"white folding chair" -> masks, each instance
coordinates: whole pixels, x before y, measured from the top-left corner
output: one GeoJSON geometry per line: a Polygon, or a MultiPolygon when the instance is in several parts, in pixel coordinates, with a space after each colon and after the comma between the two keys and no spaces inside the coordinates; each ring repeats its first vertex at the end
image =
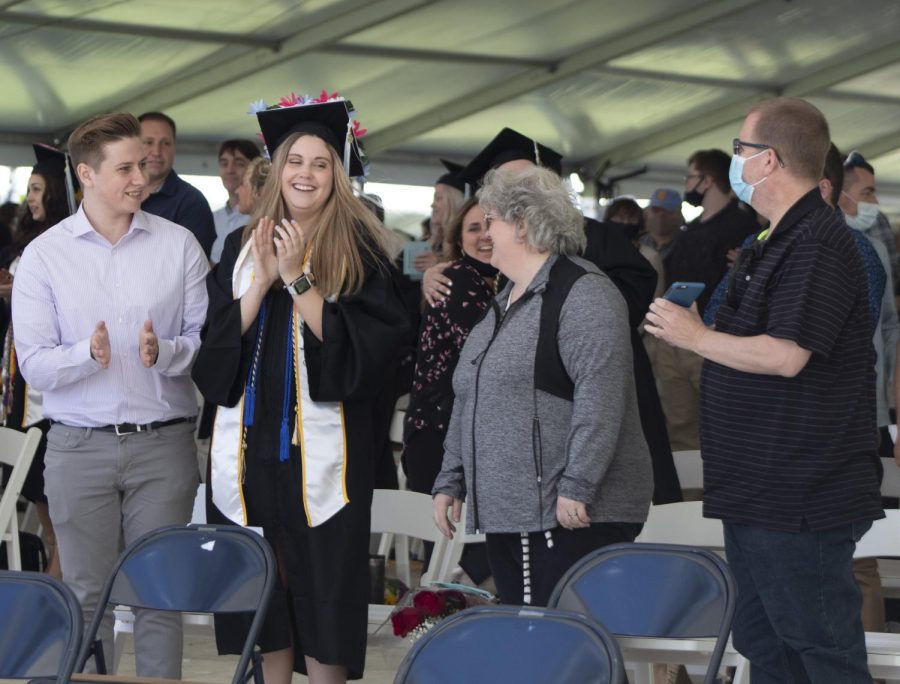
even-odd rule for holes
{"type": "Polygon", "coordinates": [[[466,520],[466,505],[464,503],[461,509],[460,522],[456,525],[457,530],[452,540],[448,542],[447,552],[439,572],[444,577],[450,577],[459,564],[464,548],[466,544],[479,543],[485,542],[486,538],[484,534],[469,534],[465,532],[466,520]]]}
{"type": "Polygon", "coordinates": [[[391,424],[389,431],[389,438],[392,444],[397,470],[398,481],[400,489],[406,489],[406,477],[400,462],[400,453],[402,452],[404,423],[406,415],[405,408],[399,408],[400,402],[409,395],[404,395],[398,402],[393,413],[391,424]]]}
{"type": "Polygon", "coordinates": [[[716,551],[724,550],[724,534],[722,524],[720,520],[703,517],[702,508],[703,504],[699,501],[688,501],[651,506],[642,530],[636,541],[643,543],[681,544],[716,551]]]}
{"type": "MultiPolygon", "coordinates": [[[[427,495],[410,491],[374,489],[371,518],[371,533],[401,535],[435,543],[430,562],[422,576],[421,583],[449,580],[449,574],[444,574],[445,558],[448,542],[434,524],[432,514],[432,498],[427,495]]],[[[369,605],[369,624],[383,623],[388,617],[393,607],[384,605],[373,604],[369,605]]],[[[402,553],[398,545],[396,552],[398,567],[405,559],[408,573],[408,557],[401,558],[402,553]]],[[[404,580],[407,585],[411,587],[411,581],[404,580]]]]}
{"type": "MultiPolygon", "coordinates": [[[[881,485],[881,496],[888,497],[900,498],[900,468],[894,462],[885,462],[889,459],[883,459],[884,467],[884,472],[881,485]]],[[[896,443],[897,435],[897,425],[890,425],[889,430],[892,438],[896,443]]]]}
{"type": "Polygon", "coordinates": [[[0,499],[0,542],[6,543],[8,566],[9,570],[22,570],[19,538],[19,528],[18,515],[16,507],[23,484],[41,439],[41,431],[37,428],[32,428],[24,433],[10,428],[0,427],[0,462],[12,467],[12,471],[0,499]]]}
{"type": "Polygon", "coordinates": [[[703,466],[700,450],[683,450],[673,452],[673,460],[679,480],[682,489],[703,489],[703,466]]]}
{"type": "MultiPolygon", "coordinates": [[[[395,406],[389,431],[389,436],[395,460],[398,480],[398,489],[406,490],[406,478],[400,459],[403,443],[403,436],[404,424],[409,398],[409,393],[398,398],[395,406]]],[[[395,550],[396,564],[399,579],[410,587],[411,577],[409,563],[411,549],[409,539],[405,536],[386,533],[380,539],[377,553],[387,558],[390,554],[391,549],[395,550]]]]}

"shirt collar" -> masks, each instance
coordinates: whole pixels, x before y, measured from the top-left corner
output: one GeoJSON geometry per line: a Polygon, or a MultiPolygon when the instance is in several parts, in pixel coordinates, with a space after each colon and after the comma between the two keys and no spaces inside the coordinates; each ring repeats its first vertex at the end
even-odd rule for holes
{"type": "MultiPolygon", "coordinates": [[[[82,201],[77,211],[71,218],[72,224],[71,233],[73,237],[79,237],[90,234],[99,235],[90,222],[84,211],[84,204],[82,201]]],[[[136,230],[142,230],[150,233],[150,226],[144,211],[138,211],[133,214],[128,233],[126,235],[131,233],[136,230]]]]}
{"type": "Polygon", "coordinates": [[[172,169],[167,176],[162,184],[157,191],[151,194],[157,195],[171,196],[175,195],[179,178],[176,172],[172,169]]]}
{"type": "MultiPolygon", "coordinates": [[[[535,275],[523,294],[530,294],[541,293],[546,289],[549,278],[550,269],[559,257],[555,254],[551,254],[535,275]]],[[[508,281],[502,291],[498,294],[498,298],[507,297],[513,286],[512,281],[508,281]]]]}
{"type": "Polygon", "coordinates": [[[784,215],[779,223],[768,235],[768,240],[776,239],[796,225],[808,214],[814,211],[828,206],[822,198],[818,186],[814,186],[811,190],[796,201],[788,210],[784,215]]]}

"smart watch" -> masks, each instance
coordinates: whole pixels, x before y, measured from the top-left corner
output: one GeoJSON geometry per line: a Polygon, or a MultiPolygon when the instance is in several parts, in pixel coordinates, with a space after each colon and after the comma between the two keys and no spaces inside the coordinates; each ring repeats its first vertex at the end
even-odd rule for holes
{"type": "Polygon", "coordinates": [[[301,295],[307,291],[313,286],[315,281],[312,274],[305,273],[290,283],[284,286],[287,291],[292,295],[301,295]]]}

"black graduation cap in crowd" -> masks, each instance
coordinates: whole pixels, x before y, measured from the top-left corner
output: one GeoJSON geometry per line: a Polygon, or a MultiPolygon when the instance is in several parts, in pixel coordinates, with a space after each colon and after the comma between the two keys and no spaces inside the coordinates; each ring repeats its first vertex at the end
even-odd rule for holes
{"type": "Polygon", "coordinates": [[[274,158],[276,148],[292,133],[303,132],[315,135],[334,148],[342,161],[349,176],[356,177],[365,175],[363,150],[358,140],[353,134],[352,105],[348,100],[341,99],[320,103],[277,108],[257,112],[258,121],[269,155],[274,158]]]}
{"type": "Polygon", "coordinates": [[[435,184],[444,184],[456,188],[461,192],[465,193],[466,189],[466,182],[460,176],[460,172],[464,170],[464,166],[448,160],[440,159],[441,162],[448,171],[438,178],[435,184]]]}
{"type": "Polygon", "coordinates": [[[76,193],[80,187],[74,167],[68,154],[48,145],[38,143],[32,145],[36,162],[32,168],[32,173],[47,177],[54,177],[64,181],[70,213],[75,213],[77,209],[76,193]]]}
{"type": "Polygon", "coordinates": [[[529,161],[552,170],[562,176],[561,154],[510,128],[505,128],[473,158],[460,174],[461,178],[466,182],[474,186],[480,185],[485,174],[489,171],[507,162],[521,159],[529,161]]]}

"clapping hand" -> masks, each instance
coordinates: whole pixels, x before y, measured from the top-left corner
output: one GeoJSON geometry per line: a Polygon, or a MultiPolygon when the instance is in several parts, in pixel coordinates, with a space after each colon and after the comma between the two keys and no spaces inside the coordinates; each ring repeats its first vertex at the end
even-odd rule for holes
{"type": "Polygon", "coordinates": [[[147,368],[152,367],[157,362],[159,351],[158,339],[153,329],[151,320],[146,320],[140,333],[139,338],[139,353],[142,364],[147,368]]]}
{"type": "Polygon", "coordinates": [[[254,277],[266,291],[275,283],[279,276],[278,267],[278,260],[275,252],[274,231],[275,224],[273,219],[266,217],[262,217],[251,235],[251,249],[254,262],[254,277]]]}
{"type": "Polygon", "coordinates": [[[104,321],[99,321],[90,339],[90,353],[92,358],[99,364],[101,368],[108,368],[111,356],[109,334],[104,321]]]}
{"type": "Polygon", "coordinates": [[[274,226],[279,238],[274,241],[278,264],[278,271],[284,283],[289,285],[303,274],[303,260],[306,244],[305,234],[295,220],[282,219],[281,225],[274,226]]]}

